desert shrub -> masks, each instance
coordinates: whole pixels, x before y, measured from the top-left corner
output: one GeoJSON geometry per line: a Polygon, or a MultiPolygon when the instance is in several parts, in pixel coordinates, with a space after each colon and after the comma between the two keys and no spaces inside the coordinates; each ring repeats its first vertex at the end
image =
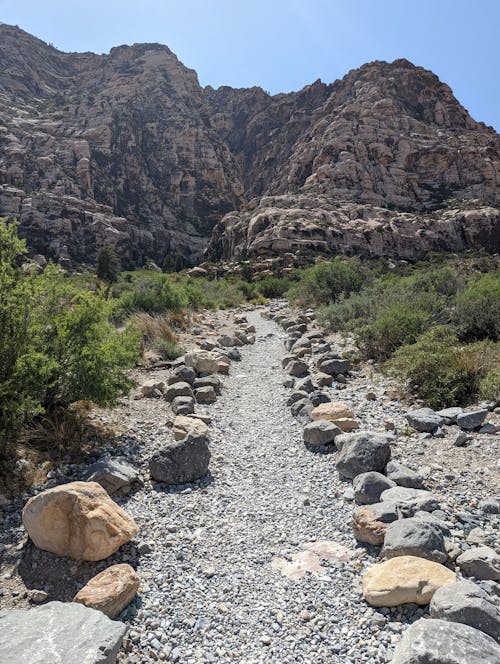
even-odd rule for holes
{"type": "Polygon", "coordinates": [[[317,264],[304,270],[299,281],[290,290],[290,298],[302,304],[327,304],[335,301],[343,294],[359,291],[363,285],[364,279],[358,260],[348,260],[336,257],[329,262],[317,264]]]}
{"type": "Polygon", "coordinates": [[[267,276],[258,281],[257,284],[258,290],[261,295],[268,299],[281,298],[286,294],[292,283],[288,277],[267,276]]]}
{"type": "Polygon", "coordinates": [[[479,384],[479,396],[483,399],[490,401],[500,401],[500,366],[489,370],[479,384]]]}
{"type": "Polygon", "coordinates": [[[471,341],[483,339],[500,340],[500,273],[497,269],[494,273],[485,274],[471,280],[465,290],[457,295],[454,319],[460,338],[465,341],[471,341]]]}
{"type": "Polygon", "coordinates": [[[499,346],[490,342],[461,346],[451,327],[437,326],[424,333],[414,344],[403,346],[396,351],[386,367],[389,373],[408,382],[409,389],[424,401],[427,407],[436,408],[465,404],[478,394],[483,381],[487,381],[484,386],[485,390],[495,385],[495,374],[498,370],[499,362],[499,346]],[[492,371],[493,376],[486,380],[492,371]]]}
{"type": "Polygon", "coordinates": [[[120,272],[120,263],[118,257],[112,248],[104,246],[100,249],[97,255],[96,268],[96,274],[99,280],[103,281],[107,287],[105,292],[106,298],[109,296],[111,285],[117,282],[120,272]]]}
{"type": "Polygon", "coordinates": [[[160,313],[164,311],[180,309],[188,305],[188,298],[186,292],[167,275],[153,273],[150,277],[142,276],[133,282],[129,288],[123,291],[118,302],[118,309],[125,313],[132,313],[138,311],[142,311],[150,313],[160,313]]]}
{"type": "Polygon", "coordinates": [[[132,316],[129,321],[130,325],[140,333],[143,343],[147,345],[151,345],[158,340],[162,340],[170,342],[176,342],[177,337],[172,325],[171,319],[165,314],[149,314],[145,312],[139,312],[132,316]]]}
{"type": "Polygon", "coordinates": [[[0,222],[0,437],[4,442],[27,420],[45,411],[82,399],[90,399],[101,405],[112,403],[131,386],[124,369],[132,364],[137,355],[138,336],[129,330],[118,332],[110,322],[111,306],[101,296],[75,288],[54,266],[48,266],[42,275],[24,274],[21,264],[25,249],[24,242],[18,239],[15,226],[0,222]]]}
{"type": "Polygon", "coordinates": [[[381,313],[372,323],[360,327],[354,332],[355,336],[363,351],[367,356],[378,360],[387,359],[400,345],[413,343],[429,323],[430,314],[424,310],[409,304],[396,303],[388,306],[381,313]]]}
{"type": "Polygon", "coordinates": [[[375,295],[372,291],[364,290],[359,292],[341,296],[337,301],[322,307],[318,313],[318,319],[321,324],[335,331],[348,332],[374,319],[379,305],[375,295]]]}
{"type": "Polygon", "coordinates": [[[184,354],[184,350],[179,346],[177,342],[164,339],[159,339],[154,342],[153,346],[156,351],[166,360],[172,360],[176,359],[184,354]]]}

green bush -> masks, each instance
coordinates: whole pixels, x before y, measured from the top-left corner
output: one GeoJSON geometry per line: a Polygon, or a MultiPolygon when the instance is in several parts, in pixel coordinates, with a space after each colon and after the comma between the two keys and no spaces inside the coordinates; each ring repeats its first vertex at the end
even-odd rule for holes
{"type": "Polygon", "coordinates": [[[167,275],[159,274],[153,274],[150,276],[142,276],[131,283],[131,286],[123,291],[118,302],[118,306],[121,311],[128,314],[138,311],[150,313],[160,313],[169,310],[175,310],[180,309],[188,305],[189,299],[183,288],[173,282],[171,278],[167,275]]]}
{"type": "Polygon", "coordinates": [[[48,266],[43,274],[24,273],[20,266],[25,250],[25,244],[17,238],[15,225],[0,222],[0,439],[4,442],[27,420],[44,411],[82,399],[92,400],[101,405],[111,404],[131,386],[124,370],[137,358],[138,336],[131,331],[117,332],[110,322],[111,308],[108,302],[98,295],[76,289],[54,266],[48,266]]]}
{"type": "Polygon", "coordinates": [[[266,276],[258,281],[257,285],[259,293],[266,298],[270,299],[281,298],[285,295],[291,286],[292,282],[288,277],[266,276]]]}
{"type": "Polygon", "coordinates": [[[359,262],[353,259],[347,260],[343,258],[336,257],[329,262],[317,264],[304,270],[298,283],[290,288],[290,297],[299,303],[306,304],[327,304],[335,301],[343,294],[359,291],[363,285],[364,277],[361,272],[359,262]]]}
{"type": "Polygon", "coordinates": [[[163,358],[169,360],[174,360],[183,355],[184,353],[183,349],[175,342],[164,339],[159,339],[155,341],[154,346],[155,350],[160,353],[163,358]]]}
{"type": "Polygon", "coordinates": [[[500,340],[500,271],[492,273],[483,275],[472,280],[464,291],[457,294],[454,319],[460,338],[465,341],[471,341],[485,339],[500,340]]]}
{"type": "Polygon", "coordinates": [[[489,370],[479,384],[479,394],[481,398],[490,401],[500,401],[500,366],[497,367],[489,370]]]}
{"type": "Polygon", "coordinates": [[[397,350],[387,365],[387,370],[391,375],[408,381],[408,386],[413,393],[423,400],[426,406],[436,408],[465,404],[473,398],[477,393],[485,367],[484,357],[485,351],[492,353],[497,351],[492,347],[461,347],[451,328],[444,326],[436,326],[425,333],[413,344],[403,346],[397,350]],[[482,354],[483,360],[477,361],[482,354]]]}

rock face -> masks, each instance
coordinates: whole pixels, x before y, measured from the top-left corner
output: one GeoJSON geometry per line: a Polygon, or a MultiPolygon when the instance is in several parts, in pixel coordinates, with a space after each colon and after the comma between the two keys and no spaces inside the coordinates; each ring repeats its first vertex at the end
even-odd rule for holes
{"type": "Polygon", "coordinates": [[[74,602],[80,603],[88,607],[101,611],[110,618],[114,618],[133,600],[140,586],[139,576],[129,564],[116,564],[106,569],[91,579],[75,596],[74,602]]]}
{"type": "Polygon", "coordinates": [[[76,603],[65,603],[54,601],[27,611],[19,610],[0,610],[0,662],[36,662],[40,664],[52,664],[56,662],[79,662],[87,664],[113,664],[126,631],[126,624],[111,620],[101,612],[76,603]]]}
{"type": "Polygon", "coordinates": [[[41,549],[72,558],[89,561],[96,561],[104,559],[116,552],[121,546],[137,535],[138,527],[132,518],[110,498],[106,491],[97,482],[73,482],[46,490],[30,499],[25,505],[22,515],[23,524],[35,545],[41,549]]]}
{"type": "Polygon", "coordinates": [[[497,251],[500,244],[500,138],[493,129],[473,120],[445,85],[432,73],[405,60],[369,63],[329,85],[318,81],[297,92],[271,96],[260,89],[200,88],[195,72],[184,67],[166,46],[145,43],[113,48],[109,54],[63,53],[13,26],[0,25],[0,213],[19,218],[31,250],[67,262],[92,262],[100,245],[114,245],[126,267],[141,265],[148,256],[160,264],[167,255],[178,254],[191,263],[200,257],[214,228],[207,254],[212,259],[279,254],[304,250],[322,253],[343,252],[411,258],[427,250],[478,248],[497,251]]]}
{"type": "Polygon", "coordinates": [[[403,637],[396,649],[391,664],[481,664],[500,661],[500,648],[491,637],[472,627],[458,623],[451,623],[438,619],[420,619],[412,625],[404,632],[403,637]]]}

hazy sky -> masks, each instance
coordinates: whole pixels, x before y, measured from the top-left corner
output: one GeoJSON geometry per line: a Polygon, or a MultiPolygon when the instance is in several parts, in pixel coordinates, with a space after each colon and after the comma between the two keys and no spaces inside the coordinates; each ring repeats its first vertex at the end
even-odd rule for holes
{"type": "Polygon", "coordinates": [[[160,42],[168,45],[186,65],[196,70],[202,85],[243,87],[257,85],[273,93],[296,90],[320,77],[326,83],[342,77],[347,71],[371,60],[391,60],[402,57],[430,69],[451,86],[458,98],[474,117],[500,129],[500,0],[0,0],[0,21],[14,24],[65,51],[81,51],[108,52],[112,46],[137,42],[160,42]]]}

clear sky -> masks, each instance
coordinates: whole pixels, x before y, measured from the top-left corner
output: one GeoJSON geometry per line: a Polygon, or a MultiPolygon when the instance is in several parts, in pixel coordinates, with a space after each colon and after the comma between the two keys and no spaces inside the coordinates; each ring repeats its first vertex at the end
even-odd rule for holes
{"type": "Polygon", "coordinates": [[[296,90],[320,78],[326,83],[342,77],[347,71],[375,59],[391,61],[401,56],[432,70],[451,87],[460,101],[475,118],[493,126],[500,132],[500,0],[0,0],[0,21],[14,24],[65,51],[81,51],[108,52],[112,46],[137,42],[160,42],[168,45],[186,65],[196,70],[202,85],[245,87],[258,85],[272,93],[296,90]]]}

